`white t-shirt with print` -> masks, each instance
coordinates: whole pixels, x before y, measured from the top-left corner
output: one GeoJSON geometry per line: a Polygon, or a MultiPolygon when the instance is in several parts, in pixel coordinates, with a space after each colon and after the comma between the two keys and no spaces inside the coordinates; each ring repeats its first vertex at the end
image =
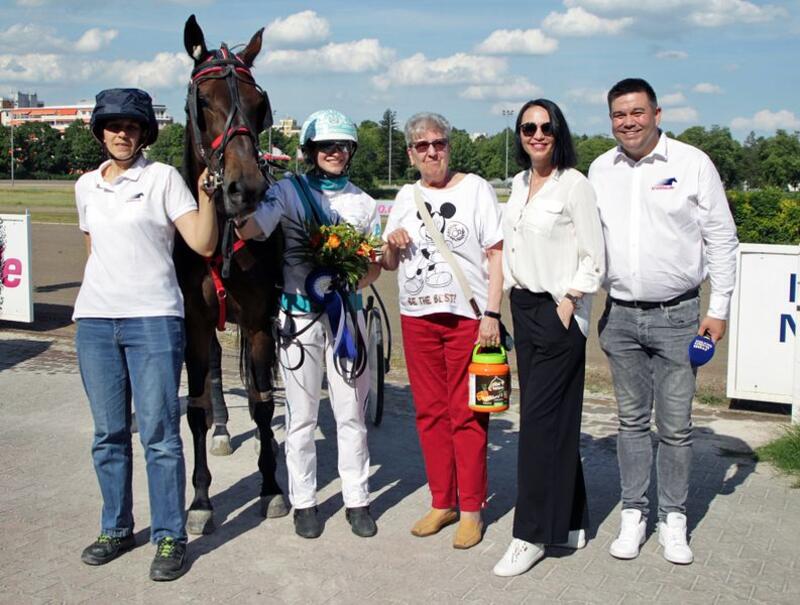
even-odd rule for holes
{"type": "Polygon", "coordinates": [[[179,288],[172,256],[175,232],[174,220],[198,207],[179,172],[170,166],[140,157],[130,168],[110,183],[103,180],[102,172],[111,161],[103,163],[99,169],[85,174],[76,182],[75,191],[80,230],[91,236],[91,253],[87,261],[83,280],[74,308],[73,318],[120,318],[166,316],[184,316],[183,298],[179,288]]]}
{"type": "MultiPolygon", "coordinates": [[[[264,200],[252,216],[266,236],[270,235],[280,222],[283,232],[285,247],[283,272],[284,282],[284,293],[305,296],[305,279],[313,268],[310,263],[300,259],[298,255],[307,245],[308,236],[305,230],[306,217],[304,207],[293,184],[289,178],[284,178],[269,189],[264,200]]],[[[335,224],[347,222],[353,225],[363,234],[380,235],[380,221],[375,200],[349,181],[344,188],[338,191],[320,191],[309,189],[319,205],[335,224]]]]}
{"type": "MultiPolygon", "coordinates": [[[[500,213],[495,191],[482,177],[468,173],[460,182],[451,188],[441,189],[419,188],[432,216],[435,225],[458,262],[473,292],[480,309],[484,310],[487,304],[489,279],[487,250],[502,240],[500,213]]],[[[406,185],[399,191],[387,221],[383,237],[402,226],[413,241],[402,255],[397,273],[401,315],[421,316],[440,312],[475,318],[474,313],[448,263],[438,250],[417,211],[414,195],[415,185],[406,185]]]]}

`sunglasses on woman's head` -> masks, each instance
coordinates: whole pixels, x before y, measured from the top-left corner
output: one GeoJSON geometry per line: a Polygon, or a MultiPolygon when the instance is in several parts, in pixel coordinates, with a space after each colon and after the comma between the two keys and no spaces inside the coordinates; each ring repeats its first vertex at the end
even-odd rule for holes
{"type": "Polygon", "coordinates": [[[551,122],[546,122],[541,124],[537,124],[533,122],[528,122],[521,124],[519,129],[522,134],[527,137],[534,136],[540,128],[542,133],[545,136],[549,136],[553,135],[553,130],[551,122]]]}
{"type": "Polygon", "coordinates": [[[433,146],[436,152],[441,152],[447,147],[449,139],[443,138],[430,141],[424,140],[415,142],[410,145],[417,153],[422,154],[426,153],[431,145],[433,146]]]}
{"type": "Polygon", "coordinates": [[[338,151],[345,152],[352,155],[354,145],[352,141],[337,141],[322,141],[316,143],[316,149],[321,152],[327,154],[332,154],[338,151]]]}

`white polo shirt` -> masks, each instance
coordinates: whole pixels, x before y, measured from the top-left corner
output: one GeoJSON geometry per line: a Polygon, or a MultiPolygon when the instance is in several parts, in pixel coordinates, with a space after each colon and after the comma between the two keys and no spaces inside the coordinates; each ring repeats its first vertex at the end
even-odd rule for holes
{"type": "Polygon", "coordinates": [[[707,155],[695,147],[667,137],[662,133],[654,150],[637,162],[628,157],[619,147],[610,150],[594,160],[589,171],[589,179],[595,189],[605,242],[607,271],[605,286],[611,296],[618,299],[655,302],[669,300],[697,287],[708,276],[712,285],[708,315],[722,320],[728,317],[735,276],[735,258],[738,242],[735,226],[718,172],[707,155]]]}
{"type": "Polygon", "coordinates": [[[503,214],[503,260],[505,289],[517,287],[536,292],[548,292],[558,303],[570,289],[584,293],[581,306],[575,311],[575,318],[583,334],[588,336],[592,294],[599,289],[604,273],[604,247],[593,187],[578,170],[570,168],[562,171],[555,170],[535,195],[529,199],[530,169],[519,173],[513,178],[511,194],[503,214]]]}
{"type": "Polygon", "coordinates": [[[73,318],[120,318],[166,316],[184,316],[183,298],[179,288],[172,258],[175,232],[174,220],[198,207],[178,171],[170,166],[140,157],[129,169],[110,183],[103,180],[102,171],[111,161],[105,162],[97,170],[84,174],[74,185],[80,230],[91,236],[91,253],[87,261],[83,281],[75,305],[73,318]]]}

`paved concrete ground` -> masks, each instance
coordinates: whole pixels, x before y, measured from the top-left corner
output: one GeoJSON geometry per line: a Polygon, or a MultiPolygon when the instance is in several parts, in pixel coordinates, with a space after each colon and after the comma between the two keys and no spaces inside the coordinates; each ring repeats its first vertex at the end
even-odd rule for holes
{"type": "MultiPolygon", "coordinates": [[[[89,453],[92,429],[71,341],[56,334],[6,330],[0,334],[0,537],[0,600],[1,604],[107,602],[348,603],[359,602],[398,603],[547,603],[551,602],[800,603],[800,493],[768,465],[754,462],[750,449],[775,435],[785,419],[697,408],[698,426],[688,517],[696,562],[683,568],[663,560],[655,535],[650,535],[638,560],[614,561],[606,552],[618,524],[618,474],[615,456],[615,418],[613,402],[601,399],[586,401],[582,440],[591,512],[590,542],[583,551],[552,550],[531,572],[512,579],[495,578],[490,571],[511,538],[518,417],[514,411],[493,417],[490,435],[490,502],[485,514],[488,527],[482,544],[466,552],[451,548],[453,527],[425,540],[411,536],[408,529],[430,504],[404,374],[387,386],[388,409],[382,426],[371,430],[373,511],[378,519],[379,534],[370,540],[354,537],[346,523],[336,473],[335,437],[330,409],[323,403],[318,437],[320,510],[327,526],[320,540],[306,541],[294,535],[291,517],[264,521],[258,514],[258,480],[252,428],[232,358],[226,358],[226,385],[235,450],[230,458],[212,458],[212,490],[218,528],[215,534],[192,538],[189,548],[192,569],[175,583],[155,584],[146,577],[154,548],[148,545],[148,500],[141,448],[136,444],[134,490],[138,548],[106,566],[93,568],[80,563],[79,552],[97,535],[100,501],[89,453]]],[[[283,407],[277,408],[274,422],[278,440],[282,441],[283,407]]],[[[285,485],[285,467],[281,459],[278,476],[285,485]]],[[[184,426],[184,443],[190,443],[188,427],[184,426]]]]}

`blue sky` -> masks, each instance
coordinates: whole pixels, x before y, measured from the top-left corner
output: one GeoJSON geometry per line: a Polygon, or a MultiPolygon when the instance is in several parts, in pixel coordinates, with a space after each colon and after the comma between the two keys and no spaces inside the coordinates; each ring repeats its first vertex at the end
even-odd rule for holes
{"type": "Polygon", "coordinates": [[[777,128],[800,131],[800,4],[795,0],[688,0],[438,1],[316,2],[220,0],[2,0],[0,7],[0,96],[19,90],[36,93],[48,103],[70,104],[92,97],[100,88],[134,85],[146,89],[181,122],[191,62],[183,48],[183,24],[195,12],[209,45],[246,43],[259,28],[266,27],[263,49],[254,67],[257,80],[269,92],[277,118],[294,117],[299,121],[316,109],[335,106],[356,120],[379,119],[386,107],[396,110],[401,123],[415,111],[430,110],[445,114],[455,126],[474,132],[499,132],[505,125],[502,109],[517,110],[524,100],[544,95],[560,104],[574,133],[608,133],[608,120],[603,96],[610,85],[624,77],[644,77],[654,86],[664,109],[663,126],[678,133],[691,125],[727,125],[739,139],[751,130],[770,135],[777,128]]]}

